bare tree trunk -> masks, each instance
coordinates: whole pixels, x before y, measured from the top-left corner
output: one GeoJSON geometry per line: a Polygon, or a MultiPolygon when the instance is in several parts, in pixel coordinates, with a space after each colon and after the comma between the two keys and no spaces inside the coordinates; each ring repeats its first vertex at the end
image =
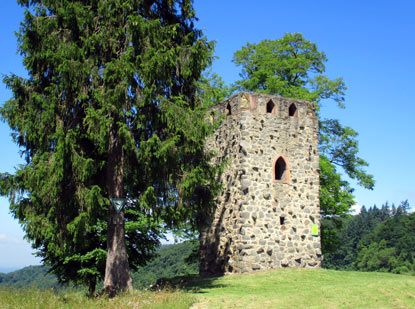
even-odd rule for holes
{"type": "MultiPolygon", "coordinates": [[[[113,297],[119,292],[132,290],[132,280],[130,274],[129,265],[125,241],[125,231],[124,210],[117,213],[112,204],[109,208],[109,216],[107,238],[107,251],[106,266],[104,284],[104,291],[109,297],[113,297]]],[[[124,156],[122,146],[118,136],[118,126],[112,125],[110,132],[108,156],[107,181],[108,192],[110,198],[124,198],[123,182],[124,164],[124,156]]]]}

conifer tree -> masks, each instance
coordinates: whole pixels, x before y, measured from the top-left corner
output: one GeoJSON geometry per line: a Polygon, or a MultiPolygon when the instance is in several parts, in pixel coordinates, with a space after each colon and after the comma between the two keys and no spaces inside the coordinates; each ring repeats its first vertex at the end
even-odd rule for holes
{"type": "Polygon", "coordinates": [[[2,120],[10,124],[14,138],[27,162],[18,167],[14,175],[0,174],[0,194],[9,196],[11,212],[18,218],[34,248],[60,280],[87,284],[92,295],[98,279],[104,279],[104,291],[112,296],[120,291],[131,289],[130,267],[136,268],[150,257],[164,228],[182,225],[197,227],[218,185],[214,180],[217,170],[208,164],[209,154],[204,152],[204,140],[213,128],[203,120],[207,106],[194,96],[201,73],[211,61],[212,43],[208,42],[194,26],[195,16],[191,0],[18,0],[19,4],[27,8],[18,35],[18,48],[29,76],[27,79],[13,75],[5,76],[4,81],[14,94],[0,109],[2,120]],[[132,198],[125,208],[118,212],[111,205],[110,198],[132,198]]]}

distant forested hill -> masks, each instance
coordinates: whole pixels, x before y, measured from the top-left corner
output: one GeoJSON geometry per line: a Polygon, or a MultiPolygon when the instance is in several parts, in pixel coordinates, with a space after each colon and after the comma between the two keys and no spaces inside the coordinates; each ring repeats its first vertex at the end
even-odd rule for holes
{"type": "MultiPolygon", "coordinates": [[[[132,273],[133,283],[135,288],[147,287],[151,284],[155,283],[158,278],[169,278],[181,275],[192,274],[198,273],[198,262],[194,261],[190,263],[184,262],[198,246],[198,241],[188,241],[174,245],[162,245],[158,252],[158,256],[149,262],[146,266],[142,267],[137,271],[132,273]]],[[[49,289],[49,288],[60,289],[65,287],[60,285],[59,286],[56,276],[47,273],[49,268],[45,266],[30,266],[19,270],[5,274],[0,273],[0,286],[11,286],[21,288],[33,286],[49,289]]]]}
{"type": "Polygon", "coordinates": [[[198,260],[194,259],[191,263],[187,263],[186,261],[193,251],[198,249],[199,243],[198,241],[187,241],[185,242],[173,245],[166,245],[161,247],[159,251],[159,255],[145,266],[132,273],[133,285],[136,288],[147,287],[151,284],[154,284],[157,279],[162,278],[172,278],[172,277],[190,274],[198,274],[198,260]]]}
{"type": "Polygon", "coordinates": [[[42,288],[55,288],[59,286],[57,280],[55,276],[47,273],[48,268],[44,266],[30,266],[19,270],[5,274],[0,274],[0,286],[12,286],[21,288],[28,287],[33,285],[42,288]]]}

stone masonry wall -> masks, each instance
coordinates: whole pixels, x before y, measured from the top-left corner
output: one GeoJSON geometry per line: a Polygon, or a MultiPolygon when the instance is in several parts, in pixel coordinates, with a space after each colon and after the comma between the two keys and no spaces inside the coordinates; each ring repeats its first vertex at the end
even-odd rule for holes
{"type": "Polygon", "coordinates": [[[284,267],[319,267],[322,258],[320,244],[320,235],[312,235],[312,224],[319,224],[319,168],[318,145],[318,121],[312,104],[305,101],[260,94],[242,92],[212,108],[217,118],[226,113],[226,118],[207,144],[207,149],[217,151],[217,160],[228,160],[228,165],[221,177],[224,188],[222,194],[217,197],[217,207],[211,217],[208,226],[201,234],[201,248],[200,271],[201,275],[248,272],[262,269],[284,267]]]}

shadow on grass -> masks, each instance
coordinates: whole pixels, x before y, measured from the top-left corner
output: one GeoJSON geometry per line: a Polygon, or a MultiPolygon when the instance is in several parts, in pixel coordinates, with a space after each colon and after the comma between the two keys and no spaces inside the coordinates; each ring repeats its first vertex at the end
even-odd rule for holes
{"type": "Polygon", "coordinates": [[[206,293],[204,290],[215,288],[223,288],[227,286],[222,283],[218,283],[217,280],[220,277],[201,277],[196,274],[191,275],[177,276],[172,278],[166,279],[168,278],[162,278],[158,279],[156,283],[152,288],[156,290],[173,289],[178,289],[194,293],[206,293]]]}

